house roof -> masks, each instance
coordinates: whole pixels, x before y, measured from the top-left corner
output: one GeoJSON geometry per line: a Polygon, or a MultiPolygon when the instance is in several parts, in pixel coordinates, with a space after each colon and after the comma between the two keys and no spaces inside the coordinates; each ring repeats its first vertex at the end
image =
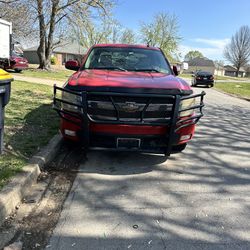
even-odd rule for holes
{"type": "Polygon", "coordinates": [[[188,62],[189,66],[207,67],[215,67],[214,62],[211,60],[207,58],[205,58],[197,57],[192,59],[188,62]]]}
{"type": "MultiPolygon", "coordinates": [[[[53,53],[71,54],[82,55],[86,53],[86,49],[79,45],[79,44],[69,42],[65,42],[57,46],[53,49],[53,53]]],[[[37,51],[38,47],[39,46],[35,46],[24,50],[25,51],[37,51]]]]}
{"type": "MultiPolygon", "coordinates": [[[[237,71],[236,67],[229,65],[225,65],[224,68],[226,71],[230,71],[235,72],[237,71]]],[[[241,72],[245,72],[245,69],[241,67],[239,71],[241,72]]]]}
{"type": "Polygon", "coordinates": [[[245,70],[246,72],[250,72],[250,65],[246,65],[245,68],[245,70]]]}

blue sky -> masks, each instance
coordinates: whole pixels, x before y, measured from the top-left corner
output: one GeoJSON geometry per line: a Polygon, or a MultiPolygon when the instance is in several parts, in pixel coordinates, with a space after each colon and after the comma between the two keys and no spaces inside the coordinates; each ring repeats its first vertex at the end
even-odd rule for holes
{"type": "Polygon", "coordinates": [[[124,26],[132,29],[136,32],[139,28],[141,21],[147,22],[152,20],[153,16],[157,13],[162,12],[166,12],[177,15],[179,23],[179,33],[182,38],[180,46],[180,51],[183,55],[190,50],[199,50],[207,57],[214,59],[223,59],[223,47],[229,42],[232,35],[243,25],[250,25],[250,0],[200,0],[122,0],[118,0],[118,5],[115,10],[115,16],[120,22],[124,26]]]}

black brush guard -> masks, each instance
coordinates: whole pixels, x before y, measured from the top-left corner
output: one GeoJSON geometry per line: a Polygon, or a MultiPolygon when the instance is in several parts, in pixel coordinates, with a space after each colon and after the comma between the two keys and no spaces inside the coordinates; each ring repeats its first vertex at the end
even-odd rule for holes
{"type": "MultiPolygon", "coordinates": [[[[178,135],[176,132],[182,128],[195,124],[196,124],[203,115],[202,111],[204,106],[203,100],[206,93],[203,91],[199,94],[185,96],[177,95],[155,94],[142,94],[126,93],[106,92],[84,91],[74,91],[54,85],[53,108],[58,113],[61,118],[82,128],[83,134],[82,138],[85,148],[89,148],[90,133],[89,124],[92,123],[105,124],[130,125],[147,126],[145,125],[154,126],[168,126],[168,130],[166,136],[166,147],[164,152],[149,151],[151,152],[162,153],[166,155],[170,155],[173,146],[178,140],[178,135]],[[173,104],[171,114],[171,116],[163,122],[148,121],[144,120],[144,115],[150,103],[149,100],[141,112],[140,121],[121,121],[119,114],[119,110],[115,104],[113,98],[116,96],[141,97],[153,98],[168,98],[173,100],[173,104]],[[92,95],[99,96],[109,96],[110,100],[113,105],[116,112],[116,120],[109,121],[107,120],[96,120],[88,114],[88,97],[92,95]],[[191,98],[200,98],[199,103],[191,107],[179,110],[180,102],[191,98]],[[75,95],[81,101],[77,102],[71,102],[57,97],[58,91],[62,93],[65,92],[75,95]],[[191,110],[198,112],[191,116],[180,119],[180,113],[191,110]],[[76,112],[69,111],[62,108],[62,104],[72,105],[78,111],[76,112]]],[[[146,151],[142,150],[138,149],[138,151],[146,151]]]]}

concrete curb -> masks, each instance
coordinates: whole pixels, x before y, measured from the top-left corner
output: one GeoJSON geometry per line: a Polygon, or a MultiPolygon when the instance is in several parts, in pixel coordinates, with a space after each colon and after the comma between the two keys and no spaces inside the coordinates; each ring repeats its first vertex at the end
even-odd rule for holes
{"type": "Polygon", "coordinates": [[[62,141],[61,135],[55,135],[50,141],[47,146],[46,146],[37,154],[31,158],[28,164],[22,170],[22,171],[15,176],[0,192],[0,224],[1,226],[7,216],[13,212],[18,204],[22,200],[26,193],[31,187],[32,185],[37,179],[40,173],[40,169],[44,168],[44,165],[51,161],[59,149],[62,141]]]}

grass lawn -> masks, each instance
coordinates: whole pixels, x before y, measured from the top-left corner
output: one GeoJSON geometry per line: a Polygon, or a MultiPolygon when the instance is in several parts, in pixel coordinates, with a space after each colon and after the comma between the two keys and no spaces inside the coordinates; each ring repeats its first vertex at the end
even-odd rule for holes
{"type": "Polygon", "coordinates": [[[52,110],[52,87],[45,85],[41,85],[18,81],[13,81],[10,102],[6,107],[5,112],[5,136],[4,140],[5,144],[5,150],[4,154],[0,156],[0,188],[5,184],[7,180],[17,172],[21,170],[31,156],[39,150],[42,146],[46,145],[53,135],[57,133],[58,129],[59,119],[55,111],[52,110]]]}
{"type": "Polygon", "coordinates": [[[192,75],[193,74],[181,74],[179,75],[178,76],[178,77],[183,78],[189,78],[189,79],[193,78],[192,75]]]}
{"type": "Polygon", "coordinates": [[[214,87],[219,90],[221,90],[227,93],[246,98],[250,98],[250,82],[221,82],[219,83],[215,83],[214,87]]]}
{"type": "Polygon", "coordinates": [[[215,76],[217,75],[214,76],[215,80],[228,80],[243,81],[248,79],[246,78],[236,77],[222,76],[215,76]]]}
{"type": "Polygon", "coordinates": [[[36,69],[28,69],[21,72],[20,75],[32,77],[41,78],[49,79],[54,80],[60,80],[65,81],[67,80],[69,76],[71,76],[74,72],[70,70],[53,70],[49,71],[36,69]]]}

